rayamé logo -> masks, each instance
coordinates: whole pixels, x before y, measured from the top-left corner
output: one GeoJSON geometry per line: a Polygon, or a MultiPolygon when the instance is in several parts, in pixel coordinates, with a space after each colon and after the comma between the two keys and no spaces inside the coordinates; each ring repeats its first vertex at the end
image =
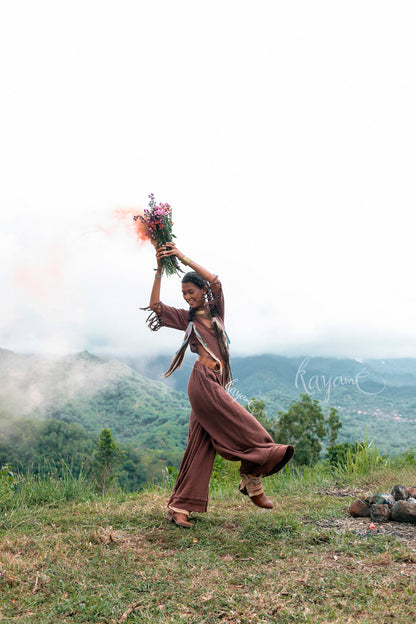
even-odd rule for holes
{"type": "Polygon", "coordinates": [[[383,387],[375,392],[371,392],[367,391],[362,387],[366,378],[371,374],[364,366],[354,377],[341,375],[331,376],[319,375],[315,374],[308,376],[307,367],[311,358],[306,357],[299,366],[295,378],[295,385],[297,389],[301,388],[305,392],[312,395],[319,393],[325,392],[324,402],[329,402],[331,390],[333,388],[338,388],[344,386],[353,386],[360,392],[366,395],[376,395],[381,393],[385,387],[385,383],[383,380],[383,387]]]}

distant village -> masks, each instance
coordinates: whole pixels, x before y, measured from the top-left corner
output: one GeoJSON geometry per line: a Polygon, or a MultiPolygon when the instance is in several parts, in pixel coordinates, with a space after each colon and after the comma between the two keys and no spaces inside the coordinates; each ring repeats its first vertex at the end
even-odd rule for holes
{"type": "Polygon", "coordinates": [[[407,416],[402,414],[399,410],[393,409],[385,410],[387,409],[379,408],[369,407],[365,405],[363,409],[358,410],[356,409],[344,408],[340,407],[339,410],[342,414],[346,412],[366,416],[370,416],[379,420],[383,420],[388,421],[395,420],[403,422],[415,422],[416,419],[415,416],[407,416]]]}

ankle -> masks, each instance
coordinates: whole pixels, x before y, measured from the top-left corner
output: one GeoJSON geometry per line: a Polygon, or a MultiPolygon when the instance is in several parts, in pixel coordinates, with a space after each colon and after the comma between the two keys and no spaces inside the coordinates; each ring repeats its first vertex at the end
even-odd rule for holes
{"type": "Polygon", "coordinates": [[[244,474],[241,481],[239,486],[240,490],[245,490],[249,497],[259,496],[263,493],[263,489],[262,480],[261,476],[257,476],[249,474],[244,474]]]}
{"type": "Polygon", "coordinates": [[[168,505],[168,511],[172,512],[173,513],[183,514],[188,518],[190,514],[190,512],[186,510],[181,509],[168,505]]]}

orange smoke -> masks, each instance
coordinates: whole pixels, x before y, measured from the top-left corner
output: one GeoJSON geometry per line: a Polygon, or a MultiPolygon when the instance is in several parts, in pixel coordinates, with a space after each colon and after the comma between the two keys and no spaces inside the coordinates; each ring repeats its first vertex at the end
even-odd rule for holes
{"type": "Polygon", "coordinates": [[[68,258],[68,251],[61,245],[56,244],[47,249],[43,258],[38,258],[29,262],[21,261],[15,270],[15,283],[24,291],[34,299],[43,302],[52,302],[56,296],[61,284],[64,265],[68,258]]]}
{"type": "Polygon", "coordinates": [[[143,211],[136,208],[118,208],[113,213],[113,219],[118,223],[123,223],[130,231],[134,232],[137,237],[137,240],[141,242],[145,242],[150,240],[146,227],[139,219],[135,220],[132,218],[137,215],[143,215],[143,211]]]}
{"type": "Polygon", "coordinates": [[[93,225],[87,230],[83,232],[82,237],[94,233],[103,233],[109,237],[113,236],[119,227],[135,236],[138,242],[143,243],[151,240],[147,233],[147,229],[143,223],[138,219],[134,221],[133,217],[139,215],[143,215],[143,210],[138,208],[119,208],[114,210],[109,214],[107,216],[105,223],[93,225]]]}

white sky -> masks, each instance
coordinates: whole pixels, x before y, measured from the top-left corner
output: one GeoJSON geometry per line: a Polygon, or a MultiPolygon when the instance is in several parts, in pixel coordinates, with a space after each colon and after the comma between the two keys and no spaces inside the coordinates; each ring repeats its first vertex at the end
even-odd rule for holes
{"type": "MultiPolygon", "coordinates": [[[[22,1],[0,3],[0,288],[0,347],[25,352],[65,353],[81,350],[148,355],[177,348],[181,334],[166,329],[154,334],[146,328],[140,306],[147,305],[155,263],[151,247],[138,245],[127,229],[110,220],[115,208],[146,207],[149,192],[173,206],[177,245],[182,251],[221,276],[227,300],[227,324],[234,354],[267,352],[358,357],[416,356],[416,295],[414,285],[414,231],[416,153],[415,2],[374,1],[195,1],[22,1]]],[[[164,280],[162,300],[182,307],[179,279],[164,280]]]]}

